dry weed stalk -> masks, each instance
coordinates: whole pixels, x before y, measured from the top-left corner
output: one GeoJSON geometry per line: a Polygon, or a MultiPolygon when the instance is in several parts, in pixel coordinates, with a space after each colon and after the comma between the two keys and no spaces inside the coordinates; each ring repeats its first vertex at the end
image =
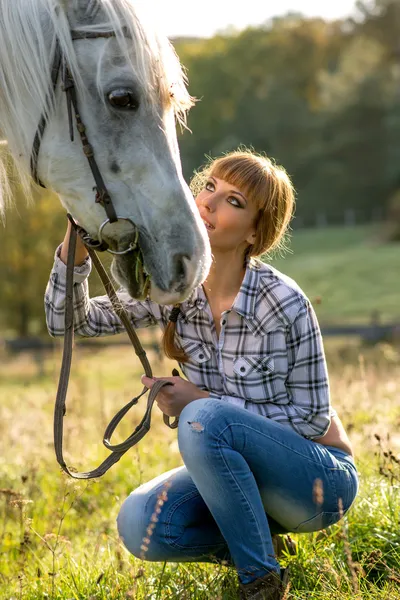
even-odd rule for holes
{"type": "Polygon", "coordinates": [[[10,489],[0,489],[0,494],[5,496],[7,504],[11,507],[16,508],[18,511],[20,527],[21,539],[21,550],[24,543],[27,543],[27,538],[29,535],[27,534],[25,526],[28,520],[25,513],[25,507],[33,502],[32,500],[23,497],[23,495],[10,489]]]}
{"type": "Polygon", "coordinates": [[[323,563],[324,565],[324,573],[330,573],[332,576],[335,582],[336,588],[339,589],[341,584],[340,577],[338,573],[333,567],[331,563],[328,559],[324,559],[323,563]]]}
{"type": "Polygon", "coordinates": [[[135,445],[135,449],[137,460],[139,472],[139,482],[138,486],[140,486],[142,483],[143,471],[142,467],[140,454],[139,450],[138,445],[135,445]]]}
{"type": "Polygon", "coordinates": [[[167,490],[171,487],[172,483],[169,479],[164,484],[161,491],[157,496],[156,504],[148,526],[146,530],[146,536],[142,539],[142,543],[141,548],[142,551],[140,556],[141,560],[145,560],[145,555],[148,550],[151,541],[151,537],[158,521],[158,515],[162,512],[162,507],[167,500],[168,496],[167,490]]]}
{"type": "Polygon", "coordinates": [[[33,501],[29,499],[24,498],[20,495],[9,500],[10,506],[17,508],[19,513],[20,529],[20,555],[23,560],[30,541],[30,534],[29,530],[32,520],[26,516],[26,512],[25,509],[27,505],[33,503],[33,501]]]}
{"type": "MultiPolygon", "coordinates": [[[[162,512],[162,507],[168,498],[167,490],[171,487],[172,483],[169,479],[164,484],[160,492],[157,496],[155,507],[150,519],[150,522],[146,530],[146,534],[142,539],[140,560],[144,561],[151,541],[151,537],[158,521],[158,515],[162,512]]],[[[138,583],[138,579],[144,577],[145,571],[142,564],[133,576],[134,582],[134,588],[126,594],[126,598],[135,598],[137,594],[138,583]]],[[[161,584],[162,575],[161,574],[160,583],[161,584]]],[[[139,474],[142,474],[141,469],[139,474]]],[[[139,466],[140,464],[140,458],[139,460],[139,466]]],[[[165,563],[164,564],[164,570],[165,568],[165,563]]]]}
{"type": "Polygon", "coordinates": [[[393,452],[388,445],[390,442],[390,435],[388,432],[385,446],[384,443],[380,435],[376,434],[374,436],[378,442],[379,450],[374,454],[378,456],[379,462],[379,473],[384,477],[389,480],[391,486],[393,486],[400,483],[400,460],[393,452]]]}
{"type": "Polygon", "coordinates": [[[351,545],[349,539],[347,524],[344,518],[343,502],[341,498],[339,498],[339,510],[341,522],[340,536],[343,542],[344,550],[347,564],[350,572],[351,578],[351,583],[352,591],[355,596],[356,600],[362,600],[359,583],[358,574],[362,569],[360,565],[353,560],[351,549],[351,545]]]}
{"type": "Polygon", "coordinates": [[[387,575],[387,579],[397,584],[400,584],[400,572],[396,572],[392,567],[390,567],[384,559],[384,555],[381,549],[377,549],[372,551],[368,554],[364,552],[363,558],[365,561],[366,567],[368,571],[375,569],[379,569],[380,571],[384,571],[387,575]]]}
{"type": "Polygon", "coordinates": [[[288,600],[289,598],[289,594],[291,586],[291,582],[289,581],[284,591],[284,593],[282,597],[282,600],[288,600]]]}
{"type": "Polygon", "coordinates": [[[19,554],[18,563],[20,572],[18,576],[19,592],[19,598],[22,599],[23,595],[23,589],[24,585],[23,581],[25,577],[26,555],[30,541],[30,534],[29,527],[32,521],[26,515],[26,506],[34,501],[26,498],[20,493],[8,488],[0,488],[0,495],[5,496],[6,508],[6,515],[3,526],[3,530],[0,542],[3,541],[6,531],[7,518],[8,514],[7,510],[7,506],[17,509],[20,532],[19,554]]]}
{"type": "Polygon", "coordinates": [[[3,523],[2,532],[0,538],[0,544],[2,544],[6,533],[6,529],[8,520],[10,513],[7,507],[11,507],[11,499],[22,498],[21,494],[11,489],[7,488],[0,488],[0,496],[3,496],[5,500],[5,513],[3,523]]]}

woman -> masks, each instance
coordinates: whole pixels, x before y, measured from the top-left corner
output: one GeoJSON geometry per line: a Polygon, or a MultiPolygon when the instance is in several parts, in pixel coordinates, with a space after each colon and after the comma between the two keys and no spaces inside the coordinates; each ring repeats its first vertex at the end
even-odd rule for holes
{"type": "MultiPolygon", "coordinates": [[[[131,553],[151,561],[227,561],[237,567],[241,597],[275,600],[283,596],[282,579],[271,536],[283,532],[312,532],[334,524],[350,508],[359,487],[350,442],[340,421],[330,405],[329,388],[323,345],[316,316],[306,296],[293,280],[255,258],[281,245],[294,209],[294,190],[286,171],[263,156],[239,150],[215,160],[198,173],[192,182],[196,203],[208,231],[213,254],[213,264],[207,279],[178,307],[156,305],[152,300],[135,301],[121,291],[120,297],[137,328],[157,323],[164,329],[164,348],[167,356],[177,359],[189,381],[176,377],[163,377],[174,385],[164,387],[157,397],[158,407],[168,416],[179,416],[178,439],[184,466],[163,474],[135,490],[123,504],[118,519],[119,534],[131,553]]],[[[89,299],[87,281],[90,265],[83,243],[78,244],[75,273],[75,313],[76,333],[84,336],[107,335],[124,331],[107,297],[89,299]]],[[[46,293],[47,324],[51,335],[63,335],[65,268],[70,231],[58,251],[46,293]]],[[[155,381],[143,376],[143,383],[150,388],[155,381]]]]}

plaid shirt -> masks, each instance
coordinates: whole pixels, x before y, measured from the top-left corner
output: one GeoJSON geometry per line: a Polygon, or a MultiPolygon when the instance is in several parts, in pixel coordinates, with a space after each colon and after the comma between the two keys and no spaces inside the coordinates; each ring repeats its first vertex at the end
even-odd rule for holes
{"type": "MultiPolygon", "coordinates": [[[[253,260],[248,263],[243,283],[232,307],[221,315],[221,332],[218,340],[212,314],[202,286],[198,286],[182,305],[176,328],[177,338],[189,357],[189,362],[180,366],[187,379],[203,390],[209,390],[210,396],[236,405],[291,427],[302,436],[310,439],[321,436],[327,431],[333,411],[330,406],[328,377],[322,339],[316,316],[308,299],[294,281],[268,265],[253,260]]],[[[124,331],[124,327],[114,312],[108,296],[90,298],[87,279],[91,269],[91,262],[88,257],[84,264],[75,268],[74,281],[75,333],[80,336],[91,337],[116,334],[124,331]]],[[[64,336],[65,279],[66,267],[59,258],[60,247],[56,250],[55,261],[45,293],[45,305],[47,326],[51,336],[64,336]]],[[[140,301],[132,299],[125,290],[119,290],[118,296],[129,315],[133,326],[139,328],[157,324],[164,330],[173,306],[161,306],[150,300],[140,301]]]]}

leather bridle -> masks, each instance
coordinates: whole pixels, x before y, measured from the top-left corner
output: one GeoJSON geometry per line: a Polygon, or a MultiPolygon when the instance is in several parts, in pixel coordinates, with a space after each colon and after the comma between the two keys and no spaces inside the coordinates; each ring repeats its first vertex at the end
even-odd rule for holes
{"type": "MultiPolygon", "coordinates": [[[[53,62],[51,69],[52,89],[54,97],[60,73],[62,71],[63,90],[66,94],[69,125],[70,140],[74,142],[74,128],[73,117],[75,115],[76,127],[80,137],[84,154],[88,161],[95,183],[94,191],[96,191],[95,202],[103,206],[108,217],[100,226],[97,240],[92,239],[89,234],[81,228],[80,233],[85,244],[98,251],[107,251],[114,255],[121,255],[126,254],[137,249],[138,232],[134,223],[130,217],[118,216],[116,212],[110,195],[108,191],[95,158],[93,148],[88,139],[85,126],[81,118],[78,106],[75,83],[66,60],[63,55],[59,39],[56,38],[53,62]],[[107,224],[116,222],[120,220],[130,221],[136,231],[135,238],[124,251],[112,251],[102,237],[103,230],[107,224]]],[[[41,116],[35,135],[31,155],[31,171],[32,177],[37,184],[45,188],[38,175],[38,163],[41,143],[46,126],[51,103],[51,99],[49,95],[46,109],[41,116]]],[[[88,32],[71,30],[71,40],[77,40],[115,37],[115,33],[111,31],[97,32],[88,32]]]]}
{"type": "MultiPolygon", "coordinates": [[[[46,111],[42,114],[34,139],[31,158],[31,171],[33,179],[41,186],[45,187],[38,177],[38,160],[41,142],[46,126],[51,105],[51,97],[54,97],[60,73],[62,70],[63,86],[67,99],[70,139],[74,140],[73,111],[75,116],[76,126],[80,136],[84,154],[87,159],[96,184],[96,202],[102,205],[108,218],[99,227],[98,240],[93,240],[84,229],[76,224],[71,215],[67,215],[72,226],[69,244],[67,264],[64,345],[61,370],[56,399],[54,417],[54,443],[57,460],[64,471],[73,478],[86,479],[100,477],[149,431],[151,420],[151,411],[158,392],[165,386],[173,384],[162,380],[157,380],[150,391],[148,398],[146,411],[140,423],[128,438],[120,444],[112,445],[110,439],[119,423],[126,414],[149,389],[145,386],[140,395],[134,398],[115,415],[107,427],[103,437],[103,445],[112,452],[98,467],[91,471],[80,473],[71,471],[66,464],[63,455],[63,418],[66,412],[66,400],[72,356],[74,330],[73,299],[73,279],[77,233],[81,236],[93,263],[103,283],[115,312],[124,325],[134,349],[144,368],[146,376],[152,377],[152,371],[145,352],[125,310],[121,305],[113,286],[95,251],[107,251],[115,255],[120,255],[137,251],[139,260],[140,250],[138,243],[138,231],[131,217],[118,217],[94,156],[94,152],[86,134],[86,130],[79,113],[75,83],[61,48],[60,41],[56,39],[54,56],[51,72],[53,94],[48,97],[46,111]],[[103,228],[108,224],[119,220],[129,221],[134,227],[136,232],[134,241],[124,251],[112,251],[102,237],[103,228]]],[[[103,38],[115,37],[115,32],[95,32],[71,31],[72,40],[103,38]]],[[[168,416],[163,414],[164,423],[173,430],[178,426],[179,417],[171,424],[168,416]]],[[[173,375],[179,374],[174,368],[173,375]]]]}

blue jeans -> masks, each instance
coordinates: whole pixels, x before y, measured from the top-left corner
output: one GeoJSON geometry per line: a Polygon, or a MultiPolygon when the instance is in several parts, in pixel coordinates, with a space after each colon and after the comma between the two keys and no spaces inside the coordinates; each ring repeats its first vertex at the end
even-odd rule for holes
{"type": "Polygon", "coordinates": [[[124,502],[117,519],[119,533],[126,547],[134,556],[141,557],[145,545],[145,560],[180,562],[215,562],[224,561],[235,565],[242,583],[247,583],[271,571],[279,571],[272,544],[272,534],[290,532],[310,532],[323,529],[337,522],[350,509],[358,490],[358,477],[353,458],[342,450],[322,445],[304,438],[288,427],[261,416],[219,400],[206,398],[193,401],[184,408],[180,416],[178,431],[179,448],[185,466],[173,469],[138,487],[124,502]],[[164,489],[167,496],[158,506],[158,512],[154,513],[158,496],[164,489]],[[148,528],[153,514],[156,518],[150,536],[148,528]],[[166,490],[165,482],[171,484],[166,490]]]}

